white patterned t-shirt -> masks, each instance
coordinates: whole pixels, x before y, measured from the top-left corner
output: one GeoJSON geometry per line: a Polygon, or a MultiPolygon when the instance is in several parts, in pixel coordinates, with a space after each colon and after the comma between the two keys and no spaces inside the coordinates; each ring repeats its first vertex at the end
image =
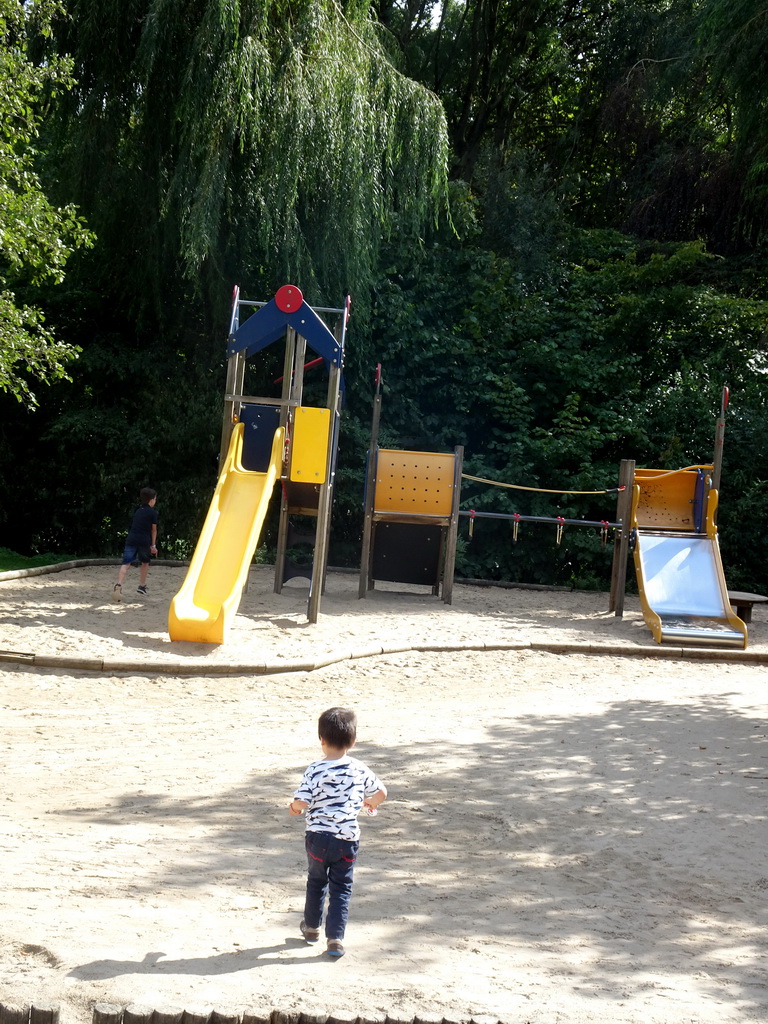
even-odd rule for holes
{"type": "Polygon", "coordinates": [[[320,760],[309,765],[298,788],[294,794],[294,799],[305,801],[309,805],[306,812],[306,830],[328,832],[341,839],[348,841],[356,841],[361,837],[357,817],[362,809],[364,800],[383,787],[376,775],[361,761],[346,755],[336,760],[320,760]]]}

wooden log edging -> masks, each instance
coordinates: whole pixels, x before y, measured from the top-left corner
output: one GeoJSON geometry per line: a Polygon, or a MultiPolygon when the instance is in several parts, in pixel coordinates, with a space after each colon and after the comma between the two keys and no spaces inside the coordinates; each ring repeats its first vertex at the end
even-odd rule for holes
{"type": "MultiPolygon", "coordinates": [[[[99,566],[118,566],[122,564],[122,558],[113,557],[111,558],[89,558],[66,561],[49,565],[28,567],[28,568],[0,572],[0,582],[9,581],[50,574],[76,568],[99,566]]],[[[185,567],[189,565],[189,561],[183,561],[160,559],[156,559],[152,561],[152,566],[185,567]]]]}
{"type": "MultiPolygon", "coordinates": [[[[136,1003],[125,1006],[113,1003],[99,1002],[92,1007],[92,1024],[502,1024],[497,1017],[490,1015],[454,1016],[444,1017],[439,1014],[426,1014],[404,1019],[374,1011],[358,1016],[345,1013],[307,1013],[299,1011],[283,1011],[274,1009],[262,1012],[252,1007],[192,1007],[185,1009],[172,1006],[152,1007],[136,1003]]],[[[60,1007],[58,1003],[38,1002],[30,1004],[6,1003],[0,1002],[0,1024],[60,1024],[60,1007]]]]}
{"type": "Polygon", "coordinates": [[[454,643],[421,643],[365,646],[359,649],[323,653],[312,659],[296,661],[217,663],[176,660],[152,663],[146,660],[76,655],[52,655],[0,650],[0,662],[69,671],[75,670],[114,675],[125,674],[164,676],[202,676],[209,677],[249,675],[272,675],[300,672],[312,672],[333,664],[376,656],[415,652],[427,653],[434,652],[450,653],[470,652],[546,653],[563,656],[576,655],[600,657],[649,658],[656,660],[686,660],[751,664],[768,664],[768,651],[754,651],[737,649],[686,648],[653,644],[645,646],[610,643],[483,641],[462,641],[454,643]]]}
{"type": "Polygon", "coordinates": [[[59,1024],[60,1011],[59,1004],[41,1001],[37,1001],[29,1005],[0,1002],[0,1024],[59,1024]]]}

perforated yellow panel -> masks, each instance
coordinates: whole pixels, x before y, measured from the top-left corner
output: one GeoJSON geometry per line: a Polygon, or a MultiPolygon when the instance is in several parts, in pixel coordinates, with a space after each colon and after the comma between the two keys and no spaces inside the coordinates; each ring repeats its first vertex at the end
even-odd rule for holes
{"type": "Polygon", "coordinates": [[[314,484],[321,484],[325,482],[330,430],[330,410],[326,408],[300,407],[295,408],[290,453],[290,470],[289,479],[293,481],[314,484]]]}
{"type": "Polygon", "coordinates": [[[378,455],[374,497],[374,511],[382,513],[399,513],[413,515],[450,516],[452,511],[456,454],[432,453],[379,449],[378,455]]]}
{"type": "Polygon", "coordinates": [[[635,474],[635,483],[641,488],[636,513],[638,527],[649,529],[663,529],[695,530],[693,498],[694,500],[697,477],[696,471],[685,471],[669,475],[663,470],[636,469],[635,474]]]}

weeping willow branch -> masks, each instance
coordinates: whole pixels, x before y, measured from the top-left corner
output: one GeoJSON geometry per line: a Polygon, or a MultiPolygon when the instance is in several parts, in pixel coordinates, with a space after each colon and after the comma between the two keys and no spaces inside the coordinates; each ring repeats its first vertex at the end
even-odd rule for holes
{"type": "Polygon", "coordinates": [[[279,281],[293,277],[319,293],[366,287],[381,239],[394,231],[418,233],[445,201],[448,142],[443,107],[432,93],[402,75],[387,58],[365,4],[340,6],[331,0],[71,0],[70,19],[60,33],[61,46],[73,52],[79,88],[63,117],[70,139],[69,160],[74,179],[81,183],[84,202],[118,202],[132,237],[153,259],[177,258],[184,274],[194,280],[203,266],[216,266],[233,257],[279,281]]]}

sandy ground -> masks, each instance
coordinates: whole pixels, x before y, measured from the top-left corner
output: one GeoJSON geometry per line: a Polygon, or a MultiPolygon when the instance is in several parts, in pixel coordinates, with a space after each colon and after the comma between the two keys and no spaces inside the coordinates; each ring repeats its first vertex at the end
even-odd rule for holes
{"type": "MultiPolygon", "coordinates": [[[[356,576],[331,575],[317,625],[305,624],[306,590],[291,587],[274,596],[269,569],[256,570],[226,648],[171,644],[164,631],[167,608],[184,570],[155,566],[147,599],[136,596],[134,571],[120,607],[108,601],[115,569],[98,566],[0,584],[0,649],[103,659],[104,671],[55,670],[8,662],[0,666],[0,748],[4,777],[0,806],[0,1002],[60,1001],[62,1024],[87,1024],[96,1001],[191,1009],[233,1007],[353,1016],[485,1018],[509,1024],[723,1023],[768,1020],[766,961],[768,910],[768,720],[765,665],[660,657],[631,597],[623,620],[607,614],[607,596],[456,586],[450,608],[429,595],[379,590],[358,602],[356,576]],[[298,938],[304,881],[303,821],[288,817],[287,803],[305,765],[317,756],[316,715],[331,704],[352,705],[359,712],[359,754],[388,783],[391,796],[376,818],[365,819],[345,957],[336,963],[298,938]],[[313,672],[240,672],[238,666],[316,661],[348,654],[313,672]],[[648,656],[589,655],[602,644],[646,649],[648,656]],[[572,642],[572,654],[495,646],[572,642]],[[174,662],[213,668],[209,676],[169,674],[174,662]],[[412,650],[463,643],[489,646],[484,650],[412,650]],[[142,671],[119,672],[120,659],[145,665],[142,671]]],[[[755,609],[749,651],[768,652],[768,612],[755,609]]]]}

